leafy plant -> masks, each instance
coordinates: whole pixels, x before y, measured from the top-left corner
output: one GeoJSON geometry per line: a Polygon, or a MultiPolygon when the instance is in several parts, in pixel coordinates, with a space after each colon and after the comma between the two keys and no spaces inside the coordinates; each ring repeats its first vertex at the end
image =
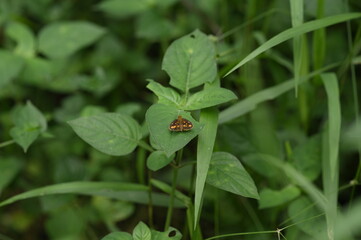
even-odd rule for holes
{"type": "Polygon", "coordinates": [[[206,240],[226,238],[267,239],[357,239],[360,233],[360,207],[358,190],[361,168],[359,156],[361,151],[357,75],[356,67],[359,62],[361,5],[356,1],[291,1],[277,0],[266,2],[162,0],[44,1],[5,0],[0,3],[0,191],[0,239],[121,239],[148,240],[179,239],[206,240]]]}

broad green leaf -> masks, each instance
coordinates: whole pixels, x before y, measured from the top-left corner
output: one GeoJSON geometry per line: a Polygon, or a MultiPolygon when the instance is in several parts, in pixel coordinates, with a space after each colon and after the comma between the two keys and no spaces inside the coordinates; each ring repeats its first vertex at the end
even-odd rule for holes
{"type": "Polygon", "coordinates": [[[262,209],[269,208],[281,205],[292,200],[300,195],[301,192],[298,187],[291,185],[279,190],[274,190],[267,188],[261,190],[260,192],[259,199],[260,197],[259,204],[259,208],[262,209]]]}
{"type": "Polygon", "coordinates": [[[35,39],[34,35],[29,28],[25,25],[21,23],[17,22],[11,22],[7,25],[6,30],[6,34],[10,37],[16,42],[17,42],[17,45],[15,49],[15,53],[21,56],[32,58],[35,54],[35,39]]]}
{"type": "Polygon", "coordinates": [[[136,240],[151,240],[152,238],[151,232],[148,226],[142,222],[139,222],[135,228],[134,227],[133,234],[133,239],[136,240]]]}
{"type": "Polygon", "coordinates": [[[329,123],[328,130],[328,134],[329,140],[328,138],[329,159],[330,173],[331,179],[334,178],[337,173],[338,165],[339,143],[340,139],[341,123],[341,112],[339,91],[338,82],[335,73],[327,73],[321,75],[321,77],[326,89],[328,104],[328,119],[329,123]]]}
{"type": "Polygon", "coordinates": [[[93,196],[92,199],[91,203],[97,211],[98,213],[104,221],[114,223],[120,221],[125,220],[131,216],[135,211],[135,205],[131,203],[128,202],[115,200],[100,196],[93,196]]]}
{"type": "MultiPolygon", "coordinates": [[[[268,100],[271,100],[290,90],[294,89],[295,84],[295,80],[291,79],[275,86],[260,91],[246,98],[239,101],[221,112],[219,122],[220,124],[229,121],[245,114],[255,109],[257,105],[268,100]]],[[[315,71],[308,75],[303,77],[299,80],[298,84],[302,84],[311,78],[318,75],[323,72],[330,69],[340,64],[336,64],[332,64],[322,69],[315,71]]]]}
{"type": "Polygon", "coordinates": [[[200,134],[198,138],[197,151],[197,170],[195,191],[194,210],[194,223],[193,228],[195,229],[198,224],[202,207],[203,192],[208,173],[208,171],[212,156],[217,132],[218,120],[218,110],[215,108],[207,108],[201,110],[200,119],[200,123],[205,125],[204,129],[200,134]]]}
{"type": "Polygon", "coordinates": [[[9,183],[13,180],[16,175],[20,170],[22,166],[21,162],[17,159],[13,157],[6,157],[2,156],[0,162],[0,167],[1,171],[0,178],[0,193],[3,192],[3,191],[9,183]]]}
{"type": "Polygon", "coordinates": [[[87,117],[100,114],[106,112],[106,109],[103,107],[101,106],[89,105],[85,107],[84,107],[81,112],[80,115],[82,117],[87,117]]]}
{"type": "Polygon", "coordinates": [[[162,69],[166,71],[171,78],[170,85],[171,85],[187,93],[192,88],[199,86],[204,83],[209,82],[213,82],[217,76],[217,69],[215,55],[216,54],[213,42],[203,33],[197,30],[173,42],[167,50],[163,59],[162,69]]]}
{"type": "Polygon", "coordinates": [[[132,235],[126,232],[113,232],[107,235],[100,239],[103,240],[133,240],[132,235]]]}
{"type": "Polygon", "coordinates": [[[118,156],[129,154],[135,149],[141,137],[140,128],[139,124],[132,118],[126,115],[115,113],[102,113],[102,114],[86,117],[79,118],[68,122],[73,129],[77,134],[80,137],[89,144],[98,150],[109,155],[118,156]]]}
{"type": "Polygon", "coordinates": [[[25,106],[18,107],[14,112],[12,117],[15,125],[10,131],[10,134],[17,144],[18,143],[23,149],[25,153],[32,142],[33,143],[40,133],[45,131],[47,128],[47,123],[45,118],[41,112],[29,101],[28,101],[25,106]]]}
{"type": "Polygon", "coordinates": [[[318,178],[320,174],[321,170],[321,161],[322,163],[321,154],[321,140],[319,134],[309,139],[304,143],[298,146],[294,149],[293,154],[294,163],[297,169],[305,176],[312,181],[318,178]]]}
{"type": "Polygon", "coordinates": [[[98,4],[97,7],[98,9],[112,16],[120,18],[124,18],[141,13],[148,9],[151,6],[147,0],[131,0],[133,1],[125,0],[105,0],[98,4]]]}
{"type": "Polygon", "coordinates": [[[24,69],[21,74],[20,77],[22,82],[44,88],[48,86],[54,78],[54,76],[56,72],[56,67],[54,62],[52,61],[41,58],[37,58],[33,57],[35,58],[29,58],[25,60],[25,64],[24,69]]]}
{"type": "Polygon", "coordinates": [[[39,50],[49,58],[64,58],[69,56],[74,53],[80,49],[85,47],[93,43],[101,37],[105,32],[103,28],[88,22],[76,21],[71,22],[60,22],[52,23],[48,25],[40,32],[38,40],[39,50]]]}
{"type": "Polygon", "coordinates": [[[198,110],[204,108],[215,106],[238,98],[237,97],[232,91],[224,88],[212,87],[214,88],[208,88],[198,92],[190,96],[187,101],[186,105],[182,108],[185,110],[198,110]]]}
{"type": "Polygon", "coordinates": [[[22,58],[13,54],[10,52],[4,50],[0,50],[0,86],[1,88],[4,84],[5,85],[18,76],[21,70],[23,69],[24,63],[22,58]]]}
{"type": "Polygon", "coordinates": [[[322,28],[335,24],[357,18],[361,17],[361,13],[348,13],[346,14],[342,14],[328,17],[307,22],[295,27],[286,30],[278,34],[260,46],[249,54],[235,66],[224,75],[224,77],[235,71],[235,70],[239,68],[243,65],[269,49],[285,41],[308,32],[310,32],[322,28]]]}
{"type": "Polygon", "coordinates": [[[167,231],[161,232],[153,230],[152,231],[152,240],[178,240],[182,239],[182,234],[176,229],[172,227],[169,227],[167,231]]]}
{"type": "Polygon", "coordinates": [[[168,157],[167,156],[165,152],[161,151],[155,151],[151,153],[147,159],[147,166],[150,170],[155,171],[156,171],[164,167],[170,163],[174,158],[174,156],[168,157]]]}
{"type": "Polygon", "coordinates": [[[158,103],[160,103],[166,105],[178,107],[180,103],[181,99],[181,98],[178,92],[172,89],[173,88],[164,87],[160,84],[152,80],[148,80],[149,82],[147,86],[147,88],[151,90],[158,98],[158,103]]]}
{"type": "Polygon", "coordinates": [[[137,37],[146,39],[150,41],[158,41],[164,39],[168,39],[172,36],[176,29],[176,26],[170,21],[166,18],[163,17],[158,14],[155,13],[155,11],[147,11],[137,18],[136,31],[136,35],[137,37]]]}
{"type": "MultiPolygon", "coordinates": [[[[40,197],[59,194],[77,194],[93,196],[103,196],[109,198],[144,204],[149,204],[149,197],[148,186],[138,184],[122,182],[87,182],[83,181],[81,182],[70,182],[52,185],[31,190],[14,196],[4,201],[0,202],[0,207],[8,205],[18,201],[36,197],[40,197]]],[[[157,206],[168,206],[169,202],[169,197],[163,194],[156,193],[152,193],[153,204],[157,206]]],[[[186,206],[176,199],[174,207],[182,207],[186,206]]]]}
{"type": "MultiPolygon", "coordinates": [[[[325,220],[324,216],[314,203],[312,203],[309,199],[305,197],[301,197],[296,200],[289,205],[288,210],[288,215],[296,225],[299,228],[306,233],[313,237],[320,236],[325,236],[326,231],[325,220]]],[[[325,238],[314,238],[317,239],[327,239],[325,238]]]]}
{"type": "Polygon", "coordinates": [[[148,110],[146,114],[146,120],[151,136],[159,148],[166,153],[168,157],[177,151],[182,148],[187,144],[195,137],[196,137],[203,128],[204,127],[192,118],[189,112],[185,112],[172,107],[161,104],[153,104],[148,110]],[[177,119],[178,114],[184,118],[192,122],[194,126],[190,131],[180,132],[173,132],[169,130],[170,123],[177,119]]]}
{"type": "Polygon", "coordinates": [[[213,153],[207,177],[207,183],[212,185],[220,189],[240,195],[245,197],[249,197],[259,199],[257,189],[252,178],[244,168],[240,161],[236,157],[229,153],[225,152],[217,152],[213,153]]]}

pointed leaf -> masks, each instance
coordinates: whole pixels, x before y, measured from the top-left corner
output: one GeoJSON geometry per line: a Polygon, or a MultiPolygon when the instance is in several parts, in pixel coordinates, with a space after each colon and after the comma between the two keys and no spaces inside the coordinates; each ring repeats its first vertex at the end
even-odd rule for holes
{"type": "Polygon", "coordinates": [[[16,45],[15,53],[25,57],[33,57],[35,54],[35,39],[34,35],[30,29],[30,28],[23,24],[18,22],[11,22],[11,23],[7,25],[6,32],[7,35],[17,42],[17,47],[16,45]]]}
{"type": "Polygon", "coordinates": [[[290,185],[280,190],[274,190],[267,188],[263,189],[260,193],[259,208],[262,209],[269,208],[281,205],[299,196],[301,192],[300,191],[298,187],[290,185]]]}
{"type": "Polygon", "coordinates": [[[180,102],[180,95],[174,90],[172,88],[164,87],[160,84],[152,80],[148,80],[149,82],[147,86],[147,88],[157,95],[158,99],[158,103],[171,106],[178,106],[180,102]]]}
{"type": "Polygon", "coordinates": [[[153,230],[152,231],[152,240],[178,240],[182,239],[182,234],[176,229],[172,227],[169,227],[169,229],[167,231],[161,232],[153,230]]]}
{"type": "Polygon", "coordinates": [[[170,84],[175,87],[185,92],[206,82],[211,82],[215,80],[217,75],[217,71],[215,55],[216,54],[213,42],[203,33],[197,30],[173,42],[167,50],[164,57],[162,65],[162,69],[167,72],[171,79],[170,84]]]}
{"type": "Polygon", "coordinates": [[[156,143],[157,146],[169,156],[185,146],[189,142],[198,135],[202,128],[202,125],[200,124],[191,117],[190,113],[178,110],[172,107],[161,104],[153,104],[148,110],[146,114],[146,120],[151,136],[156,143]],[[176,119],[179,114],[184,118],[192,122],[194,126],[190,131],[182,132],[173,132],[169,130],[170,123],[176,119]]]}
{"type": "Polygon", "coordinates": [[[207,183],[212,185],[223,190],[231,192],[245,197],[249,197],[259,199],[258,192],[253,180],[245,169],[241,163],[236,157],[229,153],[225,152],[217,152],[213,153],[207,178],[207,183]]]}
{"type": "Polygon", "coordinates": [[[218,105],[238,98],[237,97],[232,91],[224,88],[212,87],[214,88],[208,88],[198,92],[194,94],[189,97],[185,107],[182,108],[185,110],[196,110],[209,107],[218,105]]]}
{"type": "Polygon", "coordinates": [[[136,240],[151,240],[152,238],[151,232],[148,226],[142,222],[139,222],[135,228],[134,227],[133,234],[133,239],[136,240]]]}
{"type": "Polygon", "coordinates": [[[91,23],[81,21],[77,22],[73,21],[74,22],[62,22],[52,23],[46,26],[40,33],[38,41],[40,51],[47,56],[51,58],[64,58],[69,56],[80,49],[87,46],[91,44],[101,37],[105,32],[103,28],[91,23]]]}
{"type": "Polygon", "coordinates": [[[73,129],[77,134],[80,137],[89,144],[98,150],[109,155],[118,156],[129,154],[134,150],[141,138],[140,126],[134,119],[126,115],[115,113],[102,113],[102,114],[86,117],[79,118],[68,122],[73,129]]]}
{"type": "Polygon", "coordinates": [[[168,157],[167,156],[165,152],[161,151],[155,151],[151,153],[147,159],[147,166],[150,170],[155,171],[156,171],[168,165],[174,158],[174,156],[168,157]]]}

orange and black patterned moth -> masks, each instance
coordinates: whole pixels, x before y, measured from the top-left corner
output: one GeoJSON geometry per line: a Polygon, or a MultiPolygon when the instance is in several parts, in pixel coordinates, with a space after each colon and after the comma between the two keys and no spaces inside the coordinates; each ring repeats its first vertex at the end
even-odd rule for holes
{"type": "Polygon", "coordinates": [[[169,126],[169,130],[172,131],[180,132],[192,130],[193,126],[192,122],[186,119],[182,118],[183,117],[179,115],[177,119],[171,122],[171,124],[169,126]]]}

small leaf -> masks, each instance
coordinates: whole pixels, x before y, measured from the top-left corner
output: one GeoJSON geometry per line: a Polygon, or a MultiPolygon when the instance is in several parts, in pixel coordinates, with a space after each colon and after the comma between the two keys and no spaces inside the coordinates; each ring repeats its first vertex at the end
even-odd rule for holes
{"type": "Polygon", "coordinates": [[[17,47],[16,45],[15,53],[25,57],[33,57],[35,54],[35,39],[34,35],[30,29],[30,28],[23,24],[18,22],[12,22],[6,26],[6,34],[10,37],[15,41],[17,42],[17,47]]]}
{"type": "Polygon", "coordinates": [[[18,143],[23,149],[25,153],[32,142],[33,143],[40,133],[45,131],[47,128],[47,123],[45,118],[41,112],[29,101],[28,101],[25,106],[22,106],[16,109],[15,110],[12,117],[15,125],[10,131],[10,134],[17,144],[18,143]]]}
{"type": "Polygon", "coordinates": [[[159,100],[157,102],[165,105],[176,106],[176,108],[179,104],[181,99],[179,93],[172,89],[173,88],[164,87],[160,84],[152,80],[149,80],[147,87],[149,89],[154,93],[156,94],[159,100]]]}
{"type": "Polygon", "coordinates": [[[77,22],[59,22],[50,24],[45,27],[40,33],[38,41],[40,51],[50,58],[64,58],[69,56],[80,49],[87,46],[91,44],[101,37],[105,32],[103,28],[88,22],[77,22]]]}
{"type": "Polygon", "coordinates": [[[182,108],[185,110],[196,110],[209,107],[218,105],[232,100],[237,99],[237,97],[233,92],[229,90],[224,88],[212,87],[198,92],[194,94],[189,97],[185,107],[182,108]]]}
{"type": "Polygon", "coordinates": [[[114,232],[112,233],[111,233],[102,238],[101,240],[131,240],[133,239],[131,235],[129,233],[125,232],[114,232]]]}
{"type": "Polygon", "coordinates": [[[298,187],[290,185],[282,189],[283,190],[276,191],[268,188],[261,190],[260,194],[259,207],[261,209],[263,209],[278,206],[283,204],[291,200],[292,200],[300,195],[300,191],[298,187]]]}
{"type": "Polygon", "coordinates": [[[166,153],[162,151],[153,151],[149,156],[147,160],[147,166],[150,170],[155,171],[156,171],[164,167],[170,163],[172,161],[174,157],[172,155],[171,157],[167,157],[166,153]]]}
{"type": "Polygon", "coordinates": [[[121,18],[125,18],[134,15],[138,14],[146,10],[150,7],[147,2],[146,0],[136,0],[132,1],[126,0],[104,0],[96,7],[100,10],[112,16],[121,18]]]}
{"type": "Polygon", "coordinates": [[[148,226],[142,222],[139,222],[135,228],[134,227],[133,234],[133,239],[136,240],[150,240],[152,239],[151,232],[148,226]]]}
{"type": "Polygon", "coordinates": [[[13,157],[4,157],[2,156],[0,163],[1,174],[0,175],[0,193],[3,192],[4,188],[13,180],[16,175],[20,170],[22,166],[21,162],[17,159],[13,157]]]}
{"type": "Polygon", "coordinates": [[[154,11],[147,11],[137,18],[136,31],[136,36],[140,38],[148,39],[150,41],[157,41],[161,40],[165,38],[169,39],[172,35],[176,28],[175,27],[168,19],[161,16],[154,11]]]}
{"type": "Polygon", "coordinates": [[[196,137],[201,130],[203,125],[200,124],[191,117],[190,113],[178,110],[175,108],[161,104],[153,104],[148,110],[146,114],[146,120],[152,139],[160,149],[165,152],[168,157],[177,151],[182,148],[195,137],[196,137]],[[179,114],[184,118],[192,122],[194,126],[190,131],[182,132],[173,132],[169,130],[170,123],[176,119],[179,114]]]}
{"type": "Polygon", "coordinates": [[[245,197],[249,197],[259,199],[258,192],[253,180],[244,168],[240,161],[236,157],[229,153],[225,152],[215,152],[212,156],[210,167],[207,178],[207,183],[212,185],[223,190],[231,192],[245,197]]]}
{"type": "Polygon", "coordinates": [[[9,82],[18,76],[24,65],[23,59],[20,57],[15,55],[10,52],[2,50],[0,50],[0,87],[1,87],[9,82]]]}
{"type": "Polygon", "coordinates": [[[109,155],[118,156],[129,154],[134,150],[141,138],[140,127],[138,123],[132,118],[126,115],[115,113],[102,113],[102,114],[86,117],[79,118],[68,122],[73,129],[77,134],[80,137],[89,144],[98,150],[109,155]]]}
{"type": "Polygon", "coordinates": [[[164,57],[162,65],[162,69],[166,71],[171,78],[170,85],[171,85],[185,92],[206,82],[211,82],[215,80],[217,75],[217,70],[215,54],[216,54],[213,42],[203,33],[197,30],[173,42],[167,50],[164,57]]]}

